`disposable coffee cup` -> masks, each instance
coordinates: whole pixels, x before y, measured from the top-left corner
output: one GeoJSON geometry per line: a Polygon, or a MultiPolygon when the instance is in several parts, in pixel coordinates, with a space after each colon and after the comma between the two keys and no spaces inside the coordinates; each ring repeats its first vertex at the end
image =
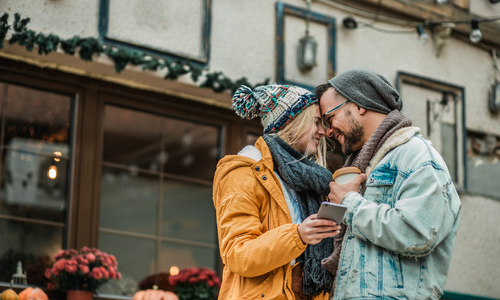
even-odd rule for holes
{"type": "Polygon", "coordinates": [[[360,169],[356,167],[345,167],[337,170],[333,173],[332,178],[333,181],[340,185],[349,183],[350,182],[358,175],[362,172],[361,171],[360,169]]]}

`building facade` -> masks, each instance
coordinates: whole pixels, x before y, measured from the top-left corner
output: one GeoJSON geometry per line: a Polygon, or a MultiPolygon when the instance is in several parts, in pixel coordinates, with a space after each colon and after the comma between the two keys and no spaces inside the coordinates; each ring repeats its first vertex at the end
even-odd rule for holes
{"type": "MultiPolygon", "coordinates": [[[[221,271],[211,187],[217,161],[226,154],[233,154],[263,133],[259,120],[243,121],[229,109],[233,89],[241,84],[254,85],[269,82],[298,85],[311,89],[339,73],[354,68],[370,69],[383,75],[400,90],[404,104],[402,112],[421,128],[423,137],[431,140],[447,163],[462,200],[461,221],[444,299],[500,299],[500,255],[500,232],[496,223],[500,210],[500,58],[500,2],[493,0],[384,0],[312,0],[251,1],[209,0],[162,1],[142,0],[44,1],[4,0],[0,2],[1,23],[0,62],[1,161],[0,166],[0,289],[7,287],[17,261],[23,261],[30,285],[44,285],[43,271],[59,248],[94,247],[116,256],[123,278],[102,287],[99,294],[132,296],[140,286],[184,267],[205,267],[221,271]]],[[[330,158],[331,168],[338,167],[344,158],[335,149],[330,158]]]]}

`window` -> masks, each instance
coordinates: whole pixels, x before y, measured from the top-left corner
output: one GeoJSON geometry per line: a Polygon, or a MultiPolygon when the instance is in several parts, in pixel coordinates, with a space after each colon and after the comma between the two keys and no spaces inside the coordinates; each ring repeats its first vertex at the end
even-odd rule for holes
{"type": "Polygon", "coordinates": [[[109,104],[105,108],[103,154],[100,190],[99,235],[98,246],[101,250],[115,255],[119,263],[119,269],[123,276],[122,280],[131,286],[119,285],[102,286],[101,293],[132,295],[141,283],[169,273],[171,268],[208,267],[217,270],[218,255],[215,213],[212,200],[212,180],[216,165],[220,155],[220,128],[215,126],[114,106],[109,104]]]}
{"type": "Polygon", "coordinates": [[[399,72],[397,76],[397,87],[403,100],[402,114],[406,116],[412,120],[414,126],[420,127],[422,136],[431,141],[436,149],[441,155],[446,163],[453,181],[458,189],[467,189],[466,183],[465,144],[465,92],[463,88],[455,85],[415,75],[399,72]]]}
{"type": "Polygon", "coordinates": [[[10,282],[12,276],[16,271],[17,262],[20,261],[29,279],[29,284],[46,286],[46,280],[43,275],[46,267],[51,266],[53,254],[64,246],[67,227],[71,157],[71,143],[72,139],[71,128],[73,100],[71,96],[7,83],[0,82],[1,142],[0,230],[3,242],[0,243],[0,281],[10,282]]]}

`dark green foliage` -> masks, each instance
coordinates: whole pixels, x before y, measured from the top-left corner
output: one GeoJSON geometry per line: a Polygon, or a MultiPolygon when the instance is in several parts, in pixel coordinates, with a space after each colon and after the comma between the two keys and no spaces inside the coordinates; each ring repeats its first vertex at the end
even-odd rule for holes
{"type": "Polygon", "coordinates": [[[0,18],[0,49],[3,48],[4,48],[4,40],[6,36],[8,31],[11,27],[12,26],[8,25],[8,19],[9,15],[7,13],[3,13],[5,14],[1,17],[0,18]]]}

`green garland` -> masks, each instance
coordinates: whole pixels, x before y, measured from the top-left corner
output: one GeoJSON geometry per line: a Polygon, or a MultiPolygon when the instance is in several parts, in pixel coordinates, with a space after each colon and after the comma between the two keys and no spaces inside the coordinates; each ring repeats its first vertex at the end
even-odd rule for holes
{"type": "MultiPolygon", "coordinates": [[[[8,21],[9,15],[6,12],[0,19],[0,49],[4,48],[4,41],[8,31],[12,28],[14,32],[8,42],[10,45],[15,44],[25,47],[28,51],[32,51],[36,45],[39,55],[56,51],[59,45],[66,54],[74,55],[77,50],[80,58],[86,61],[91,61],[94,54],[99,55],[104,54],[114,61],[115,70],[118,74],[129,64],[136,66],[142,66],[142,70],[150,70],[154,71],[168,69],[165,79],[170,79],[175,80],[180,76],[190,73],[191,78],[194,82],[198,82],[199,78],[203,75],[203,69],[195,65],[190,60],[171,60],[167,58],[160,59],[149,56],[144,52],[124,47],[111,47],[103,44],[98,39],[91,37],[83,37],[75,36],[69,39],[62,39],[56,35],[50,34],[37,33],[27,28],[30,18],[21,19],[21,15],[15,12],[13,25],[9,25],[8,21]]],[[[233,94],[242,84],[254,88],[244,76],[234,82],[220,72],[209,72],[205,74],[205,81],[200,84],[200,86],[210,88],[219,93],[229,89],[233,94]]],[[[263,82],[254,86],[269,84],[269,78],[263,82]]]]}

